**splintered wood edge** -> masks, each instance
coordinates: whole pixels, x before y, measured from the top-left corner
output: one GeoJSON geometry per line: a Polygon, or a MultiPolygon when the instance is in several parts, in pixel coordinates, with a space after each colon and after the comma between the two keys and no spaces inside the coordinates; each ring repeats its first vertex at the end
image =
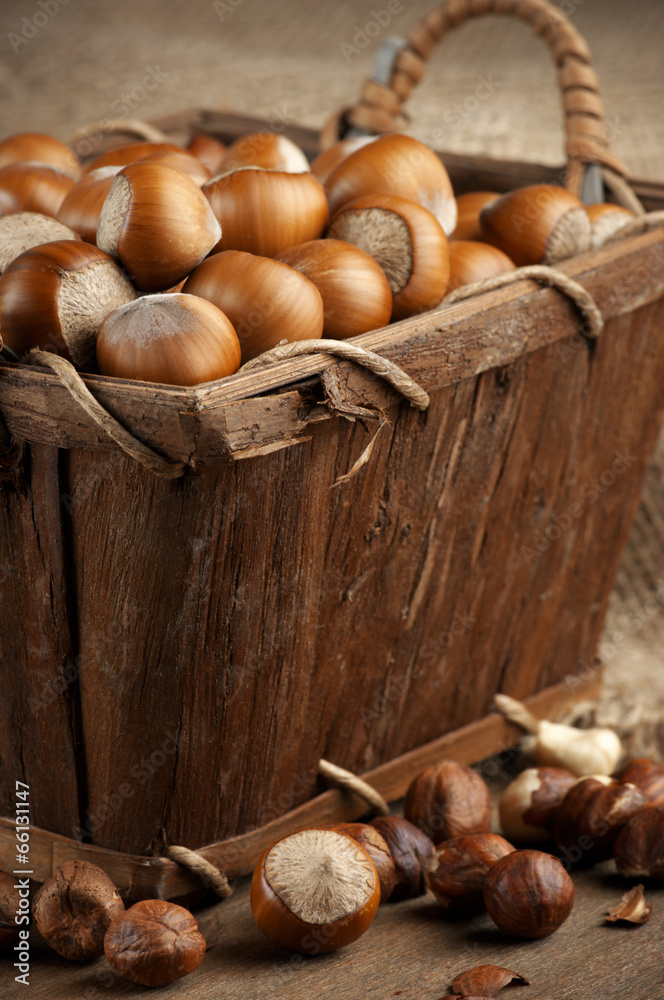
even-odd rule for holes
{"type": "MultiPolygon", "coordinates": [[[[199,386],[181,388],[85,374],[83,380],[97,398],[131,433],[168,457],[190,463],[252,457],[300,442],[310,423],[334,418],[335,409],[321,406],[315,388],[321,374],[334,367],[345,371],[355,366],[326,354],[299,358],[199,386]]],[[[512,361],[558,341],[581,339],[581,321],[576,307],[559,292],[530,283],[515,285],[411,318],[353,339],[356,343],[399,363],[428,393],[512,361]]],[[[11,434],[19,439],[66,447],[113,450],[117,447],[80,410],[53,373],[27,366],[0,363],[0,410],[11,434]]],[[[661,232],[656,230],[567,261],[559,269],[583,283],[608,321],[660,299],[664,291],[664,245],[661,232]]],[[[365,392],[365,402],[384,408],[400,399],[375,376],[364,372],[359,378],[365,392]]]]}
{"type": "MultiPolygon", "coordinates": [[[[176,898],[200,887],[200,880],[186,869],[165,858],[139,857],[76,841],[33,826],[31,830],[30,862],[33,880],[42,882],[67,861],[84,860],[99,866],[107,873],[123,896],[131,898],[176,898]]],[[[423,770],[443,759],[452,759],[464,764],[472,764],[508,750],[522,735],[521,730],[493,711],[482,718],[402,755],[362,775],[386,800],[395,801],[403,797],[412,779],[423,770]]],[[[232,879],[249,874],[260,856],[273,843],[282,837],[298,830],[354,820],[366,813],[366,802],[350,792],[330,789],[260,828],[231,839],[199,848],[198,852],[232,879]]],[[[588,679],[572,676],[525,699],[524,703],[539,717],[555,718],[576,702],[595,699],[602,688],[602,667],[597,667],[588,679]]],[[[10,872],[15,869],[16,832],[14,819],[0,818],[0,870],[10,872]]]]}

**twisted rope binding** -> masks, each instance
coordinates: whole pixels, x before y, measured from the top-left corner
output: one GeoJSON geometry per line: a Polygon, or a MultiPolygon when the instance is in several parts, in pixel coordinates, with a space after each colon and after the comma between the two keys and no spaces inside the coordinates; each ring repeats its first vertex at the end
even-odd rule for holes
{"type": "Polygon", "coordinates": [[[161,455],[135,437],[101,405],[88,389],[83,380],[72,364],[61,356],[34,349],[21,360],[25,363],[48,367],[56,374],[62,383],[76,401],[106,435],[118,444],[121,449],[155,474],[164,478],[177,478],[183,475],[186,467],[185,463],[172,460],[161,455]]]}
{"type": "Polygon", "coordinates": [[[588,339],[596,339],[600,334],[604,324],[602,313],[591,296],[584,287],[559,270],[543,265],[531,265],[463,286],[450,293],[442,300],[441,305],[450,305],[483,293],[499,289],[524,279],[533,279],[554,288],[573,301],[585,319],[585,326],[583,332],[588,339]]]}
{"type": "Polygon", "coordinates": [[[171,143],[172,141],[164,132],[151,124],[138,119],[128,118],[126,119],[100,119],[78,128],[68,137],[67,144],[73,147],[84,141],[89,141],[90,135],[99,132],[110,135],[115,134],[124,134],[135,137],[140,140],[155,142],[171,143]]]}
{"type": "Polygon", "coordinates": [[[535,734],[539,731],[540,726],[540,722],[529,710],[525,705],[510,696],[498,692],[494,697],[494,703],[499,712],[509,721],[517,725],[528,733],[535,734]]]}
{"type": "Polygon", "coordinates": [[[230,884],[225,874],[209,862],[201,855],[196,852],[181,846],[173,845],[166,848],[166,856],[176,863],[181,865],[200,877],[203,881],[211,886],[220,898],[228,898],[233,894],[234,888],[230,884]]]}
{"type": "Polygon", "coordinates": [[[348,789],[366,801],[378,815],[389,815],[390,811],[387,802],[373,787],[351,772],[336,765],[324,759],[319,760],[318,772],[330,782],[344,789],[348,789]]]}
{"type": "Polygon", "coordinates": [[[346,341],[312,339],[283,344],[252,359],[243,365],[240,371],[244,372],[294,357],[315,354],[332,354],[354,362],[382,378],[391,385],[415,407],[421,410],[427,410],[431,398],[406,372],[393,362],[369,350],[346,341]]]}

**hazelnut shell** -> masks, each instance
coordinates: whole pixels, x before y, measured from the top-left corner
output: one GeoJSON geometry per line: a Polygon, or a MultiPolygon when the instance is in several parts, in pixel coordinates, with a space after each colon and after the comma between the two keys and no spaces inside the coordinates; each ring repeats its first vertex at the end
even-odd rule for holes
{"type": "Polygon", "coordinates": [[[637,786],[645,795],[649,805],[654,806],[664,806],[664,765],[647,758],[636,758],[626,763],[614,772],[613,776],[617,781],[631,783],[637,786]]]}
{"type": "Polygon", "coordinates": [[[292,246],[321,237],[329,216],[327,201],[323,187],[310,172],[292,173],[248,166],[219,174],[201,188],[222,228],[221,236],[214,247],[214,252],[234,250],[247,252],[265,257],[274,257],[292,246]]]}
{"type": "Polygon", "coordinates": [[[241,355],[238,337],[228,317],[212,303],[197,296],[180,293],[166,295],[144,296],[114,311],[106,317],[100,328],[96,346],[99,371],[105,375],[173,385],[195,385],[232,375],[239,367],[241,355]]]}
{"type": "Polygon", "coordinates": [[[338,823],[330,828],[350,837],[358,843],[370,856],[376,868],[380,882],[381,894],[381,903],[387,902],[397,882],[397,875],[394,861],[386,841],[376,828],[368,823],[338,823]]]}
{"type": "Polygon", "coordinates": [[[534,939],[546,936],[558,929],[571,913],[574,901],[574,885],[560,860],[548,854],[533,850],[519,850],[506,855],[491,866],[485,877],[483,889],[484,900],[487,911],[500,930],[517,937],[534,939]]]}
{"type": "Polygon", "coordinates": [[[187,276],[218,242],[221,228],[200,188],[192,178],[166,163],[145,160],[129,164],[117,173],[101,210],[97,231],[97,245],[120,261],[140,291],[157,292],[170,288],[187,276]]]}
{"type": "Polygon", "coordinates": [[[95,343],[101,322],[112,310],[137,298],[136,293],[125,274],[112,258],[101,249],[83,242],[71,240],[58,240],[30,249],[10,262],[0,280],[0,323],[5,343],[20,356],[35,347],[61,354],[80,368],[87,370],[95,366],[95,343]]]}
{"type": "Polygon", "coordinates": [[[628,820],[616,839],[613,849],[613,853],[618,869],[623,876],[631,878],[652,878],[664,881],[664,807],[651,807],[645,809],[628,820]]]}
{"type": "Polygon", "coordinates": [[[66,195],[75,183],[71,176],[55,167],[40,163],[16,162],[0,168],[0,191],[6,204],[11,207],[4,210],[3,214],[10,212],[34,212],[55,218],[66,195]]]}
{"type": "Polygon", "coordinates": [[[345,205],[331,218],[328,236],[353,243],[374,257],[383,269],[393,293],[392,319],[397,320],[435,308],[444,296],[449,276],[449,260],[447,237],[435,216],[417,202],[393,195],[365,195],[357,198],[345,205]]]}
{"type": "Polygon", "coordinates": [[[12,162],[37,162],[51,165],[68,174],[75,179],[80,175],[80,166],[77,156],[69,146],[54,137],[44,133],[34,132],[21,132],[9,136],[0,143],[0,167],[12,162]]]}
{"type": "Polygon", "coordinates": [[[481,239],[502,250],[519,266],[539,263],[552,264],[589,249],[591,241],[591,224],[584,207],[579,199],[562,187],[542,184],[525,187],[507,193],[487,204],[480,213],[481,239]]]}
{"type": "Polygon", "coordinates": [[[468,834],[489,833],[491,821],[491,799],[487,783],[471,768],[453,761],[444,761],[428,768],[415,778],[407,790],[404,808],[405,817],[419,827],[437,844],[450,839],[468,834]]]}
{"type": "Polygon", "coordinates": [[[437,845],[430,862],[427,877],[428,886],[440,904],[457,912],[466,914],[479,913],[484,909],[483,885],[486,874],[491,866],[499,859],[515,850],[512,844],[499,835],[484,833],[463,836],[445,841],[437,845]]]}
{"type": "Polygon", "coordinates": [[[35,895],[32,906],[33,918],[38,929],[54,950],[67,959],[74,961],[88,961],[103,954],[105,936],[113,920],[124,913],[124,904],[114,884],[104,871],[88,862],[74,861],[65,864],[46,880],[35,895]]]}
{"type": "Polygon", "coordinates": [[[327,953],[353,942],[366,931],[374,919],[381,895],[379,878],[370,856],[354,839],[333,830],[308,829],[300,831],[277,842],[262,855],[255,868],[251,885],[251,908],[258,927],[274,943],[293,952],[314,955],[327,953]]]}
{"type": "Polygon", "coordinates": [[[192,914],[184,908],[167,901],[154,899],[140,901],[118,916],[110,925],[103,945],[106,958],[114,971],[135,983],[150,987],[165,986],[193,972],[202,963],[206,949],[206,943],[192,914]]]}
{"type": "Polygon", "coordinates": [[[432,213],[447,234],[456,227],[457,210],[450,180],[442,161],[431,149],[417,139],[401,134],[390,134],[381,136],[342,159],[328,176],[325,185],[328,195],[332,215],[352,200],[368,195],[394,195],[416,202],[432,213]]]}
{"type": "Polygon", "coordinates": [[[621,829],[632,816],[643,809],[647,802],[646,797],[636,786],[607,779],[600,781],[597,777],[589,776],[578,781],[569,789],[555,812],[553,829],[555,842],[570,862],[588,865],[611,856],[611,848],[621,829]]]}
{"type": "Polygon", "coordinates": [[[397,883],[389,899],[393,902],[422,895],[426,892],[426,873],[435,847],[429,837],[406,819],[395,816],[380,816],[374,818],[370,825],[377,829],[387,844],[394,861],[397,878],[397,883]]]}
{"type": "Polygon", "coordinates": [[[299,271],[312,281],[321,294],[324,310],[323,338],[346,339],[384,326],[389,323],[392,310],[392,293],[388,282],[379,264],[366,252],[353,244],[341,240],[329,239],[309,241],[282,252],[278,259],[299,271]]]}
{"type": "Polygon", "coordinates": [[[324,323],[324,310],[322,298],[317,288],[304,274],[276,260],[239,251],[226,251],[212,255],[196,267],[183,286],[184,292],[206,299],[221,309],[233,325],[240,341],[243,363],[279,344],[281,340],[293,341],[321,337],[324,323]]]}

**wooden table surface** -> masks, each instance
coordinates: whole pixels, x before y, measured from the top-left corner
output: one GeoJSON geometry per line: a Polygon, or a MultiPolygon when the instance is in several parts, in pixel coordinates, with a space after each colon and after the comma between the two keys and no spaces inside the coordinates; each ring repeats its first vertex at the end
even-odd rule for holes
{"type": "Polygon", "coordinates": [[[617,903],[629,884],[618,876],[611,861],[588,871],[574,874],[576,901],[571,917],[554,935],[539,941],[516,941],[498,932],[487,915],[456,921],[445,918],[431,895],[381,907],[374,923],[361,940],[331,955],[310,959],[293,956],[271,945],[255,927],[248,903],[249,880],[244,880],[233,897],[216,907],[220,920],[220,939],[195,973],[167,988],[149,991],[114,976],[103,958],[86,966],[66,963],[33,937],[29,992],[13,981],[12,959],[0,963],[0,996],[7,999],[26,995],[35,1000],[101,1000],[105,997],[140,997],[204,1000],[231,998],[258,1000],[384,1000],[398,996],[405,1000],[437,1000],[445,995],[453,976],[476,965],[488,963],[505,966],[529,978],[531,986],[514,988],[519,1000],[658,1000],[664,996],[664,885],[647,889],[646,898],[654,903],[651,920],[643,926],[603,924],[604,911],[617,903]]]}

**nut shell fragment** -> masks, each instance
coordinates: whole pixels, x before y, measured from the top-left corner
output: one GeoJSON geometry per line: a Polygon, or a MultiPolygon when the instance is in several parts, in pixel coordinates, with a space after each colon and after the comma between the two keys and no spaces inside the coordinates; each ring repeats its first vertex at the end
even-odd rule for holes
{"type": "Polygon", "coordinates": [[[612,923],[620,921],[636,924],[644,924],[649,920],[652,912],[652,904],[645,901],[643,885],[639,884],[624,894],[620,903],[608,911],[605,917],[605,922],[612,923]]]}
{"type": "Polygon", "coordinates": [[[512,983],[530,985],[530,981],[524,976],[507,968],[489,964],[484,964],[458,974],[451,983],[451,988],[455,994],[461,994],[466,997],[472,994],[487,997],[493,997],[504,987],[512,983]]]}

